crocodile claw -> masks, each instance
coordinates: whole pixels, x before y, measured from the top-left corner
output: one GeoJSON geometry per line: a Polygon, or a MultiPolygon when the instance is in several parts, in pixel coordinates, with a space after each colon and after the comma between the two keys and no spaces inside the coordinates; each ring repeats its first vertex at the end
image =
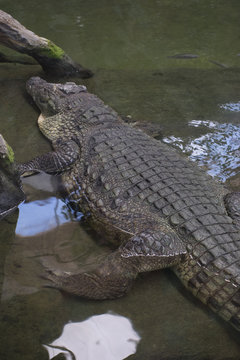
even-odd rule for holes
{"type": "Polygon", "coordinates": [[[44,269],[44,271],[40,276],[42,279],[50,281],[50,283],[48,283],[44,284],[44,287],[49,287],[58,289],[61,288],[61,285],[60,285],[62,277],[63,278],[71,275],[71,273],[69,272],[62,271],[58,269],[54,269],[50,266],[48,261],[45,259],[41,259],[40,262],[44,269]]]}

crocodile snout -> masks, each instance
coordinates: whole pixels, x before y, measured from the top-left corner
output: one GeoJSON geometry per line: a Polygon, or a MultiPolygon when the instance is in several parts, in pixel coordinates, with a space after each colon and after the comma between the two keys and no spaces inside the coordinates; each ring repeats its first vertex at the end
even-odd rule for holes
{"type": "Polygon", "coordinates": [[[26,86],[27,92],[31,94],[32,92],[33,86],[34,88],[38,87],[43,84],[47,82],[39,77],[32,77],[27,81],[26,86]]]}

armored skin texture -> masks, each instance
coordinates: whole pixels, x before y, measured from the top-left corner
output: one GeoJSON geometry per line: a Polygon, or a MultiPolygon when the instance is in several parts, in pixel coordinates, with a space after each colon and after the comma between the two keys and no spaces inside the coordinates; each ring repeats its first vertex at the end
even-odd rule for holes
{"type": "Polygon", "coordinates": [[[51,142],[54,150],[50,153],[40,156],[21,165],[21,172],[32,171],[42,171],[53,174],[60,174],[62,182],[68,195],[68,200],[84,213],[91,213],[90,220],[93,227],[108,239],[118,244],[117,249],[92,271],[87,273],[60,273],[49,269],[47,276],[53,286],[72,294],[95,299],[115,298],[124,295],[131,287],[138,273],[170,267],[190,291],[240,331],[240,243],[239,220],[239,193],[232,194],[177,152],[165,144],[150,137],[146,134],[125,124],[115,111],[106,105],[97,97],[87,92],[86,88],[73,83],[59,84],[50,84],[36,76],[27,82],[27,91],[33,98],[41,112],[38,122],[40,130],[51,142]]]}

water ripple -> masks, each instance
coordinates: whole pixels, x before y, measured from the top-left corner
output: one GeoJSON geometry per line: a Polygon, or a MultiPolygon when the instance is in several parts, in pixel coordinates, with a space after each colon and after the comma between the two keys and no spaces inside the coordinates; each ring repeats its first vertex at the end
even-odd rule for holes
{"type": "Polygon", "coordinates": [[[235,112],[240,112],[240,102],[235,103],[231,102],[232,103],[228,103],[220,105],[219,106],[219,107],[225,110],[235,112]]]}
{"type": "Polygon", "coordinates": [[[239,172],[240,162],[240,126],[226,123],[221,124],[215,121],[205,120],[206,121],[198,120],[191,120],[188,125],[195,127],[207,127],[212,131],[195,138],[189,138],[185,139],[178,137],[171,136],[163,138],[163,141],[181,149],[183,153],[187,153],[190,159],[197,162],[199,166],[206,166],[210,175],[214,177],[218,177],[221,181],[226,181],[226,179],[237,174],[239,172]]]}

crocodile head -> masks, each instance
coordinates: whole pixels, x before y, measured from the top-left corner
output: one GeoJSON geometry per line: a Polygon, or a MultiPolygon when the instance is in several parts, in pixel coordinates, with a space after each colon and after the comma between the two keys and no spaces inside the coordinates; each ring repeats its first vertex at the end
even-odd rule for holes
{"type": "Polygon", "coordinates": [[[27,82],[26,87],[27,91],[32,97],[34,101],[41,111],[42,115],[46,117],[54,115],[58,113],[67,107],[73,108],[75,102],[71,100],[71,103],[69,100],[79,96],[79,94],[86,91],[86,87],[81,85],[77,85],[73,82],[69,82],[62,84],[49,83],[39,77],[31,77],[27,82]]]}

